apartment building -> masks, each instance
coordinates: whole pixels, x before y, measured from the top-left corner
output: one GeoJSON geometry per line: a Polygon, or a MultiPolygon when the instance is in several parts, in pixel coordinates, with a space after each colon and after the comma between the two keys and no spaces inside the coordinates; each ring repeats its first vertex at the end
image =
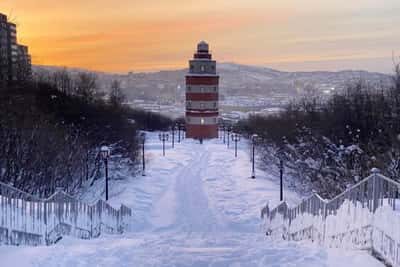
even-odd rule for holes
{"type": "Polygon", "coordinates": [[[28,51],[28,47],[24,45],[18,45],[17,62],[17,69],[18,71],[17,76],[17,80],[20,81],[27,81],[31,79],[32,78],[31,63],[31,57],[28,51]]]}
{"type": "Polygon", "coordinates": [[[7,16],[0,14],[0,85],[4,85],[8,79],[8,39],[7,20],[7,16]]]}
{"type": "Polygon", "coordinates": [[[19,45],[17,41],[17,28],[16,24],[9,21],[6,15],[0,13],[0,85],[8,84],[19,81],[26,81],[31,79],[31,57],[28,51],[28,47],[23,45],[19,45]]]}

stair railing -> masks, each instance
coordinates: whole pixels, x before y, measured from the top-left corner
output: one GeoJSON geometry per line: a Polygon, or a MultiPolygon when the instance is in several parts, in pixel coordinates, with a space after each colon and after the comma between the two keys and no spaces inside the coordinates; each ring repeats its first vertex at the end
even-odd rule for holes
{"type": "Polygon", "coordinates": [[[68,235],[86,239],[97,237],[102,233],[107,233],[111,234],[120,233],[129,230],[131,221],[132,213],[131,209],[123,205],[117,210],[103,200],[100,200],[93,204],[84,203],[64,192],[59,190],[47,199],[41,199],[5,184],[0,183],[0,244],[17,245],[38,245],[45,244],[49,245],[55,243],[64,236],[68,235]]]}
{"type": "Polygon", "coordinates": [[[272,210],[267,206],[262,209],[262,218],[264,219],[265,231],[267,235],[278,236],[294,241],[309,239],[331,247],[346,247],[372,250],[393,266],[400,266],[400,183],[382,175],[378,169],[374,168],[371,175],[346,190],[329,201],[315,194],[303,200],[297,206],[289,207],[286,202],[282,202],[272,210]]]}

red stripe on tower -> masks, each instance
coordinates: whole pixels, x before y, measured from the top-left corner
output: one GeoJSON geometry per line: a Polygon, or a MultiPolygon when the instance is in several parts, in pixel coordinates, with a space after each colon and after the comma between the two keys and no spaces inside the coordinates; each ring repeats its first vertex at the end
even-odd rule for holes
{"type": "Polygon", "coordinates": [[[219,77],[217,76],[205,76],[207,74],[203,74],[204,76],[186,76],[186,84],[189,85],[218,85],[219,81],[219,77]]]}
{"type": "Polygon", "coordinates": [[[209,52],[209,46],[206,42],[202,41],[197,46],[197,50],[194,55],[193,59],[189,60],[189,70],[186,76],[186,120],[187,138],[202,139],[218,138],[218,107],[219,91],[218,87],[219,83],[219,77],[216,72],[216,61],[212,60],[212,56],[209,52]]]}

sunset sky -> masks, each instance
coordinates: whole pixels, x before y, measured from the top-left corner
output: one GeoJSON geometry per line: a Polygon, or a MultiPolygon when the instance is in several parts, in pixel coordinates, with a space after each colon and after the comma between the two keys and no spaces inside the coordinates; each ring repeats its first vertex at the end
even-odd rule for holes
{"type": "Polygon", "coordinates": [[[400,0],[203,0],[199,1],[183,0],[72,0],[65,1],[44,0],[1,0],[0,10],[18,24],[18,38],[20,42],[29,46],[35,64],[81,67],[96,70],[120,72],[182,68],[186,67],[188,58],[192,56],[196,43],[203,39],[209,42],[214,56],[218,61],[270,66],[291,70],[361,68],[379,71],[390,71],[392,52],[400,56],[400,0]]]}

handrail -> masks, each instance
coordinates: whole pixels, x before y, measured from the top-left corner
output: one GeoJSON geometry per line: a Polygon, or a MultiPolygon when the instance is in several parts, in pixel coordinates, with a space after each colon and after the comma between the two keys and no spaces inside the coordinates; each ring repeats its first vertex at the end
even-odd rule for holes
{"type": "Polygon", "coordinates": [[[10,185],[0,182],[0,195],[4,195],[3,191],[4,192],[8,194],[7,195],[11,196],[10,191],[15,194],[11,194],[13,195],[17,194],[17,196],[21,196],[24,198],[22,199],[30,200],[34,200],[38,201],[42,200],[38,197],[31,194],[25,192],[10,185]]]}
{"type": "Polygon", "coordinates": [[[392,183],[396,185],[400,188],[400,183],[385,176],[379,173],[375,174],[380,178],[387,181],[392,183]]]}
{"type": "Polygon", "coordinates": [[[326,203],[329,201],[321,197],[318,193],[314,193],[314,197],[315,196],[320,200],[323,202],[327,202],[326,203]]]}
{"type": "MultiPolygon", "coordinates": [[[[334,201],[335,200],[341,197],[352,190],[358,187],[362,184],[368,181],[373,178],[374,175],[370,175],[352,186],[336,196],[329,201],[328,202],[334,201]]],[[[395,181],[388,179],[392,182],[396,182],[395,181]]]]}
{"type": "Polygon", "coordinates": [[[51,244],[55,242],[65,235],[72,235],[81,238],[91,238],[99,236],[102,232],[111,233],[121,233],[129,229],[132,215],[132,210],[128,207],[122,204],[118,210],[103,200],[99,200],[91,204],[84,203],[70,195],[58,189],[53,195],[46,199],[41,199],[6,184],[0,183],[0,245],[3,243],[11,245],[32,245],[51,244]],[[6,219],[1,217],[5,215],[6,219]]]}
{"type": "Polygon", "coordinates": [[[315,193],[304,199],[296,206],[289,208],[286,202],[282,202],[269,212],[268,205],[263,208],[262,216],[266,221],[266,231],[270,236],[275,229],[286,229],[285,235],[294,240],[309,239],[316,240],[324,244],[337,246],[341,244],[347,247],[351,246],[354,248],[367,247],[383,258],[393,266],[400,267],[400,232],[397,227],[400,223],[400,183],[380,174],[378,169],[373,169],[372,174],[357,183],[331,199],[327,201],[315,193]],[[276,218],[277,213],[283,215],[276,218]],[[366,231],[366,225],[371,226],[366,231]]]}
{"type": "Polygon", "coordinates": [[[43,199],[43,201],[49,202],[54,201],[70,201],[75,202],[73,201],[78,201],[78,200],[74,198],[74,197],[63,191],[59,190],[60,191],[57,191],[49,197],[47,199],[43,199]]]}
{"type": "MultiPolygon", "coordinates": [[[[321,201],[327,203],[325,204],[329,204],[338,199],[344,196],[361,185],[368,181],[369,181],[375,177],[378,177],[386,181],[395,185],[400,189],[400,183],[378,173],[374,173],[355,184],[341,193],[329,200],[322,198],[319,194],[315,193],[308,197],[302,200],[302,202],[305,202],[315,196],[321,201]]],[[[274,212],[274,210],[284,202],[282,202],[276,207],[270,211],[270,213],[274,212]]]]}

